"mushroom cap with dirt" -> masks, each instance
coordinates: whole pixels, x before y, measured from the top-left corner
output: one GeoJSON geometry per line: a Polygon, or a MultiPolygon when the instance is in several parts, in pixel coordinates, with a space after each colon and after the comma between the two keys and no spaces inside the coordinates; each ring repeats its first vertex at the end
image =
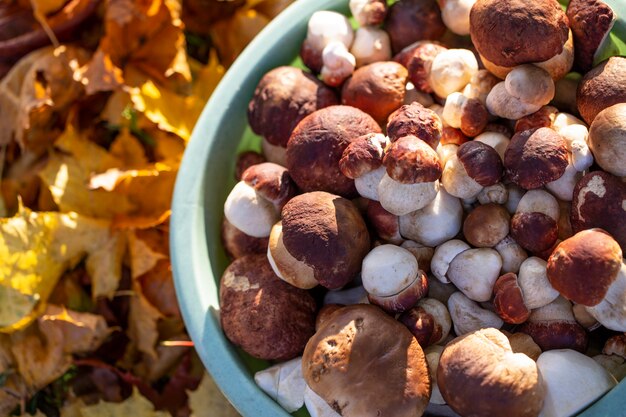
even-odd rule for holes
{"type": "Polygon", "coordinates": [[[344,417],[367,417],[371,416],[410,417],[422,415],[429,401],[431,386],[430,377],[424,353],[416,339],[407,328],[377,307],[369,305],[354,305],[339,309],[328,318],[307,344],[302,358],[303,374],[307,384],[335,410],[344,417]]]}
{"type": "Polygon", "coordinates": [[[287,360],[298,356],[315,330],[316,304],[314,299],[307,291],[294,287],[278,278],[274,273],[265,255],[249,255],[237,259],[224,271],[220,283],[220,319],[224,333],[231,342],[256,358],[271,360],[287,360]]]}

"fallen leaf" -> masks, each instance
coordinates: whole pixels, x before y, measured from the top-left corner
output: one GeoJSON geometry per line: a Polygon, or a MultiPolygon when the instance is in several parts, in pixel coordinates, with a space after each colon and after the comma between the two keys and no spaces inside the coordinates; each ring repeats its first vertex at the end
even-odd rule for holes
{"type": "Polygon", "coordinates": [[[120,403],[114,403],[100,402],[94,405],[86,406],[79,409],[81,417],[114,417],[125,416],[148,417],[171,417],[170,412],[160,411],[155,411],[154,405],[147,399],[140,394],[137,388],[133,388],[133,394],[127,399],[120,403]]]}
{"type": "Polygon", "coordinates": [[[160,259],[154,267],[149,270],[142,275],[138,277],[144,295],[150,303],[160,311],[165,317],[176,317],[180,318],[180,310],[176,296],[173,280],[171,265],[169,259],[160,259]]]}
{"type": "Polygon", "coordinates": [[[112,144],[109,153],[121,161],[120,168],[137,168],[145,166],[149,163],[143,147],[141,143],[135,136],[131,134],[129,128],[123,128],[112,144]]]}
{"type": "Polygon", "coordinates": [[[223,395],[209,374],[205,373],[196,391],[188,391],[189,402],[189,406],[191,410],[191,417],[239,417],[239,414],[223,395]]]}
{"type": "MultiPolygon", "coordinates": [[[[98,270],[92,277],[94,287],[108,289],[116,286],[121,274],[121,259],[112,258],[110,254],[105,255],[100,251],[112,249],[112,242],[119,242],[120,234],[110,231],[108,222],[86,218],[73,213],[67,214],[44,212],[34,212],[22,207],[15,217],[0,220],[0,257],[4,260],[0,266],[0,331],[11,332],[26,325],[34,319],[38,313],[35,308],[43,306],[64,271],[86,257],[87,269],[98,270]]],[[[104,291],[93,289],[99,293],[104,291]]]]}
{"type": "Polygon", "coordinates": [[[144,240],[138,237],[135,231],[130,231],[127,233],[128,239],[131,273],[133,279],[137,278],[151,270],[156,266],[159,261],[168,258],[165,254],[154,251],[144,240]]]}
{"type": "Polygon", "coordinates": [[[100,92],[114,91],[121,87],[124,83],[122,70],[113,63],[110,56],[99,48],[92,57],[89,63],[87,64],[78,71],[76,76],[85,87],[86,94],[91,95],[100,92]]]}
{"type": "Polygon", "coordinates": [[[157,323],[163,316],[158,309],[151,304],[142,293],[141,286],[134,280],[133,287],[133,294],[130,300],[130,308],[128,320],[128,335],[131,340],[139,351],[148,355],[154,358],[158,357],[155,348],[159,336],[157,327],[157,323]]]}
{"type": "Polygon", "coordinates": [[[110,334],[110,330],[102,316],[88,313],[72,311],[64,307],[53,305],[48,305],[46,311],[38,320],[39,326],[42,332],[47,335],[49,339],[60,339],[64,352],[70,354],[83,354],[95,351],[102,343],[106,337],[110,334]]]}
{"type": "Polygon", "coordinates": [[[218,21],[211,27],[210,32],[212,38],[224,65],[228,67],[233,63],[235,59],[249,43],[269,22],[268,18],[252,9],[243,8],[238,10],[229,18],[218,21]]]}

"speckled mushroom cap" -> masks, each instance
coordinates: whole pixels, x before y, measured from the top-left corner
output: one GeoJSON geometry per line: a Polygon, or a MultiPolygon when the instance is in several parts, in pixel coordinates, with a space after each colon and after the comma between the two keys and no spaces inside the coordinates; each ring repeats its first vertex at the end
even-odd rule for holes
{"type": "Polygon", "coordinates": [[[404,0],[396,2],[389,7],[384,26],[390,37],[392,48],[395,54],[414,42],[422,40],[436,40],[444,35],[446,28],[443,22],[440,9],[436,0],[404,0]]]}
{"type": "Polygon", "coordinates": [[[350,143],[343,153],[339,163],[340,170],[346,177],[355,179],[378,168],[382,165],[384,150],[387,144],[387,138],[382,134],[377,134],[371,133],[360,137],[350,143]]]}
{"type": "Polygon", "coordinates": [[[258,194],[275,205],[279,211],[285,203],[297,193],[297,189],[286,168],[274,163],[266,162],[254,165],[245,170],[242,176],[242,180],[255,189],[258,194]]]}
{"type": "Polygon", "coordinates": [[[274,273],[265,255],[248,255],[236,260],[225,270],[220,282],[220,318],[223,331],[229,340],[254,357],[269,360],[287,360],[298,356],[304,348],[308,340],[315,333],[316,303],[312,296],[306,291],[292,286],[278,278],[274,273]]]}
{"type": "Polygon", "coordinates": [[[298,186],[305,192],[318,191],[325,191],[347,197],[352,197],[357,195],[353,180],[342,174],[339,167],[339,162],[345,149],[351,142],[359,137],[369,133],[381,133],[380,127],[374,119],[364,112],[356,108],[348,106],[330,106],[315,112],[304,118],[294,130],[287,145],[287,167],[291,176],[298,186]]]}
{"type": "Polygon", "coordinates": [[[408,73],[406,68],[394,61],[382,61],[359,67],[343,85],[341,96],[342,104],[352,106],[360,109],[372,116],[380,124],[384,124],[391,113],[403,104],[405,96],[408,73]]]}
{"type": "Polygon", "coordinates": [[[575,65],[580,71],[585,72],[589,71],[592,67],[595,54],[601,43],[613,26],[614,14],[611,8],[605,2],[598,0],[570,0],[566,13],[573,33],[575,45],[575,65]]]}
{"type": "Polygon", "coordinates": [[[501,180],[503,173],[503,168],[502,161],[496,150],[492,147],[484,143],[477,141],[469,141],[460,145],[457,151],[457,156],[459,160],[463,165],[468,175],[478,183],[484,187],[493,185],[501,180]]]}
{"type": "Polygon", "coordinates": [[[414,102],[410,104],[402,106],[392,113],[389,117],[387,125],[387,134],[392,142],[402,137],[412,135],[417,137],[427,143],[435,150],[442,135],[442,122],[438,115],[433,111],[426,108],[418,102],[414,102]]]}
{"type": "Polygon", "coordinates": [[[618,103],[626,102],[626,57],[611,57],[585,74],[578,86],[576,100],[579,112],[587,124],[591,124],[595,118],[597,114],[606,108],[618,103]]]}
{"type": "Polygon", "coordinates": [[[535,362],[523,353],[513,353],[509,341],[503,333],[493,327],[472,332],[457,338],[448,344],[441,355],[437,372],[437,382],[442,395],[450,407],[462,416],[475,416],[536,417],[540,413],[545,396],[545,389],[535,362]]]}
{"type": "Polygon", "coordinates": [[[335,410],[344,417],[384,416],[403,417],[415,417],[423,414],[430,397],[431,383],[425,356],[417,341],[407,328],[375,306],[367,305],[354,305],[339,309],[330,316],[307,344],[302,359],[303,374],[307,384],[335,410]]]}
{"type": "Polygon", "coordinates": [[[564,139],[556,132],[548,127],[517,132],[512,138],[506,150],[504,160],[504,166],[509,179],[526,190],[538,188],[561,177],[568,165],[568,153],[564,139]]]}
{"type": "Polygon", "coordinates": [[[292,131],[303,118],[318,109],[339,103],[336,92],[317,79],[311,74],[297,68],[283,66],[275,69],[265,74],[259,83],[248,106],[248,120],[253,131],[262,136],[271,144],[285,147],[292,131]]]}
{"type": "Polygon", "coordinates": [[[626,182],[608,173],[601,171],[595,171],[587,174],[580,179],[574,188],[570,220],[574,232],[579,232],[586,229],[595,228],[601,228],[611,234],[620,245],[623,251],[626,251],[626,207],[624,201],[626,201],[626,182]]]}
{"type": "Polygon", "coordinates": [[[362,216],[351,201],[325,192],[313,192],[300,195],[290,200],[282,210],[282,223],[283,243],[287,251],[295,258],[313,269],[314,278],[323,286],[332,289],[343,287],[360,271],[362,261],[370,248],[370,241],[368,231],[362,216]]]}
{"type": "Polygon", "coordinates": [[[423,182],[433,182],[439,179],[442,173],[442,167],[437,154],[427,143],[414,136],[406,136],[397,140],[390,145],[385,154],[383,161],[387,174],[396,181],[406,184],[411,184],[423,182]]]}
{"type": "Polygon", "coordinates": [[[470,15],[470,34],[474,45],[480,54],[496,65],[506,67],[513,67],[518,65],[545,61],[561,53],[569,34],[568,20],[557,0],[535,0],[531,1],[523,0],[478,0],[472,8],[470,15]]]}
{"type": "Polygon", "coordinates": [[[616,278],[622,265],[622,251],[619,245],[611,236],[601,229],[590,229],[578,233],[560,243],[553,252],[548,261],[547,268],[547,276],[552,286],[566,298],[574,302],[588,306],[593,306],[601,302],[607,292],[609,287],[616,278]]]}

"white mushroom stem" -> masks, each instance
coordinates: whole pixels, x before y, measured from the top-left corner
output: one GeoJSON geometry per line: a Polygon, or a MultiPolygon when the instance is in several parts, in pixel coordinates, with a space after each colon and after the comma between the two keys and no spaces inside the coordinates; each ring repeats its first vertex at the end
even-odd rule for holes
{"type": "Polygon", "coordinates": [[[576,185],[582,176],[582,173],[577,170],[572,164],[570,159],[570,162],[566,168],[562,176],[556,180],[546,184],[545,186],[548,191],[561,201],[571,201],[573,198],[573,192],[576,185]]]}
{"type": "Polygon", "coordinates": [[[346,46],[341,42],[333,41],[326,46],[323,50],[322,55],[323,66],[320,74],[323,82],[330,86],[336,87],[342,84],[344,80],[351,76],[354,71],[356,64],[356,59],[348,50],[346,46]]]}
{"type": "Polygon", "coordinates": [[[373,27],[365,26],[357,29],[354,40],[350,49],[350,53],[355,57],[357,67],[380,61],[386,61],[390,60],[392,55],[389,36],[385,30],[373,27]]]}
{"type": "Polygon", "coordinates": [[[444,349],[444,347],[439,345],[429,345],[424,351],[429,369],[430,377],[431,375],[432,390],[430,399],[430,403],[441,405],[446,404],[446,403],[442,396],[437,384],[437,369],[439,364],[439,360],[444,349]]]}
{"type": "Polygon", "coordinates": [[[474,139],[475,140],[486,144],[494,148],[503,161],[505,152],[509,144],[510,140],[508,137],[501,133],[495,132],[483,132],[474,139]]]}
{"type": "Polygon", "coordinates": [[[532,65],[521,65],[516,67],[506,76],[505,83],[505,90],[512,96],[525,103],[543,105],[548,104],[554,96],[555,92],[554,82],[548,73],[542,69],[532,65]]]}
{"type": "Polygon", "coordinates": [[[385,173],[378,186],[378,192],[379,200],[384,209],[395,215],[400,216],[407,214],[420,209],[429,204],[437,195],[439,188],[439,181],[410,184],[404,184],[394,180],[385,173]]]}
{"type": "Polygon", "coordinates": [[[359,195],[368,199],[376,201],[379,201],[378,188],[379,184],[386,172],[384,165],[372,171],[368,172],[361,176],[355,179],[355,186],[359,195]]]}
{"type": "Polygon", "coordinates": [[[500,255],[502,259],[502,268],[501,273],[504,274],[510,272],[517,273],[522,263],[528,256],[525,250],[509,235],[496,244],[494,248],[500,255]]]}
{"type": "Polygon", "coordinates": [[[350,23],[347,17],[338,12],[328,11],[319,11],[312,14],[308,23],[307,40],[310,46],[314,48],[316,51],[321,53],[328,44],[334,41],[342,43],[347,48],[351,47],[354,37],[354,32],[350,23]]]}
{"type": "Polygon", "coordinates": [[[240,181],[231,191],[224,205],[224,213],[226,218],[231,224],[244,233],[253,237],[265,237],[269,236],[272,226],[279,220],[279,214],[272,203],[258,195],[255,190],[244,182],[240,181]]]}
{"type": "Polygon", "coordinates": [[[597,399],[616,385],[616,380],[601,366],[591,358],[573,350],[562,349],[546,351],[539,356],[537,364],[546,388],[546,395],[541,413],[541,417],[567,417],[575,414],[597,399]]]}
{"type": "Polygon", "coordinates": [[[619,274],[609,287],[603,300],[598,304],[594,306],[586,308],[589,313],[604,326],[609,329],[622,332],[626,332],[626,266],[623,262],[619,274]]]}
{"type": "Polygon", "coordinates": [[[560,214],[560,208],[558,202],[555,197],[545,190],[537,189],[527,191],[520,200],[515,211],[517,213],[528,213],[537,212],[542,213],[553,219],[558,223],[560,214]]]}
{"type": "Polygon", "coordinates": [[[283,166],[287,166],[286,157],[286,148],[278,145],[274,145],[269,142],[264,138],[263,138],[261,143],[263,156],[264,155],[268,161],[283,166]]]}
{"type": "Polygon", "coordinates": [[[272,366],[255,374],[254,379],[258,386],[267,394],[281,405],[287,412],[291,413],[299,409],[303,406],[306,383],[303,376],[302,370],[301,357],[297,357],[289,361],[272,366]]]}
{"type": "Polygon", "coordinates": [[[461,120],[463,112],[463,105],[467,102],[467,98],[463,94],[459,92],[455,92],[447,96],[442,115],[444,120],[449,126],[457,129],[461,127],[461,120]]]}
{"type": "Polygon", "coordinates": [[[518,276],[518,283],[521,289],[526,307],[530,310],[539,308],[549,304],[557,298],[559,294],[551,285],[548,279],[546,270],[547,266],[547,262],[537,257],[529,257],[521,264],[518,276]]]}
{"type": "Polygon", "coordinates": [[[447,28],[449,28],[454,33],[462,36],[469,35],[470,31],[470,12],[476,0],[439,0],[438,2],[441,8],[442,19],[447,28]]]}
{"type": "Polygon", "coordinates": [[[552,128],[560,134],[562,135],[561,130],[565,127],[571,125],[581,125],[586,127],[586,124],[580,119],[568,113],[563,112],[559,112],[555,117],[555,119],[552,123],[552,128]]]}
{"type": "Polygon", "coordinates": [[[450,263],[447,275],[451,282],[469,298],[479,302],[487,301],[491,298],[495,282],[499,276],[502,265],[502,260],[499,254],[496,250],[489,248],[477,248],[475,249],[469,249],[458,254],[450,263]]]}
{"type": "Polygon", "coordinates": [[[452,320],[455,333],[459,336],[484,328],[492,327],[499,329],[504,323],[498,315],[491,311],[481,308],[479,304],[469,299],[461,292],[455,292],[448,300],[448,309],[452,320]]]}
{"type": "Polygon", "coordinates": [[[377,296],[384,297],[395,295],[410,285],[417,278],[419,268],[417,260],[412,253],[405,249],[398,246],[388,244],[379,246],[375,248],[367,254],[363,260],[361,276],[365,290],[370,294],[377,296]]]}
{"type": "Polygon", "coordinates": [[[450,283],[447,273],[451,262],[458,254],[466,250],[471,249],[469,245],[463,241],[458,239],[453,239],[442,244],[436,248],[432,258],[430,267],[433,274],[438,280],[445,284],[450,283]]]}
{"type": "Polygon", "coordinates": [[[486,106],[489,112],[493,115],[507,119],[516,120],[536,112],[542,107],[542,104],[525,102],[514,96],[508,93],[505,86],[505,82],[499,82],[491,91],[487,97],[486,106]]]}
{"type": "Polygon", "coordinates": [[[442,184],[449,194],[462,199],[470,199],[475,197],[479,194],[483,187],[472,178],[468,174],[463,165],[456,154],[450,157],[447,161],[444,168],[441,179],[442,184]]]}
{"type": "Polygon", "coordinates": [[[501,183],[497,183],[488,187],[484,187],[478,195],[477,198],[481,205],[488,204],[490,203],[501,204],[501,205],[506,203],[508,199],[508,191],[505,185],[501,183]]]}

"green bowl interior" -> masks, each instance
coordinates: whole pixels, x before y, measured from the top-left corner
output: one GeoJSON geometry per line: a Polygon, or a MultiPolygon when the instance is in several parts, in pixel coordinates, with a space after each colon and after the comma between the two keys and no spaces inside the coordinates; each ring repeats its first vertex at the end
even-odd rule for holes
{"type": "MultiPolygon", "coordinates": [[[[255,359],[230,344],[222,333],[219,322],[219,279],[228,262],[220,240],[220,231],[223,214],[223,204],[229,191],[235,183],[233,176],[235,157],[241,150],[260,150],[260,139],[248,128],[246,112],[248,102],[260,78],[273,67],[289,64],[302,65],[297,58],[300,44],[306,33],[306,22],[315,10],[335,10],[348,13],[347,0],[298,0],[274,20],[246,49],[227,73],[204,110],[197,124],[185,154],[175,187],[171,228],[172,261],[177,295],[188,331],[203,362],[224,394],[243,416],[265,417],[290,416],[256,386],[252,377],[255,372],[268,366],[267,362],[255,359]]],[[[623,382],[580,415],[588,417],[626,415],[622,409],[626,401],[626,382],[623,382]]],[[[297,416],[309,416],[304,408],[293,414],[297,416]]]]}

